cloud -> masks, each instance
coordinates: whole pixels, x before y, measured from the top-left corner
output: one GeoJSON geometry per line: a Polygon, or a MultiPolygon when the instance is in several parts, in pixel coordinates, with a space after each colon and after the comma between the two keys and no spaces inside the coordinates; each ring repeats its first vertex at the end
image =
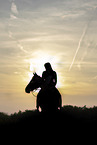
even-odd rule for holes
{"type": "Polygon", "coordinates": [[[16,41],[18,48],[20,48],[21,52],[22,50],[23,52],[28,54],[28,51],[25,50],[22,44],[18,41],[16,41]]]}
{"type": "Polygon", "coordinates": [[[18,10],[16,5],[13,1],[11,7],[11,12],[15,14],[18,14],[18,10]]]}
{"type": "Polygon", "coordinates": [[[19,13],[16,5],[13,1],[11,5],[11,10],[10,19],[14,20],[17,19],[17,16],[19,13]]]}
{"type": "Polygon", "coordinates": [[[10,19],[14,20],[18,18],[14,15],[12,14],[11,14],[10,15],[10,19]]]}

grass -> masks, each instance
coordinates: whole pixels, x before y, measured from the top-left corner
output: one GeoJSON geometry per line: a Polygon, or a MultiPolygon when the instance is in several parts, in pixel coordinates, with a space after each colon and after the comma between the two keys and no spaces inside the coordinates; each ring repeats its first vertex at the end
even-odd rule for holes
{"type": "MultiPolygon", "coordinates": [[[[13,138],[15,144],[17,142],[21,142],[20,143],[24,142],[28,144],[34,143],[35,144],[58,144],[60,145],[67,142],[71,144],[76,142],[79,140],[80,144],[83,141],[87,143],[89,140],[89,144],[91,140],[93,145],[94,137],[96,135],[97,123],[97,107],[89,108],[85,107],[87,106],[81,107],[80,107],[68,105],[69,106],[63,106],[61,110],[62,111],[55,112],[43,113],[38,112],[35,110],[27,110],[24,112],[18,111],[20,112],[9,115],[2,113],[0,113],[0,128],[1,136],[5,138],[11,138],[9,142],[11,143],[13,138]]],[[[5,141],[7,140],[3,140],[3,142],[5,141]]]]}

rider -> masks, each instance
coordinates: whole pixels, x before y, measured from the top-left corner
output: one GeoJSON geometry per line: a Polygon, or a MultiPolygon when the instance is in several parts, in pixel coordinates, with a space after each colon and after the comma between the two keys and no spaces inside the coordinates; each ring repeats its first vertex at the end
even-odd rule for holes
{"type": "Polygon", "coordinates": [[[46,86],[51,87],[55,87],[57,82],[57,75],[55,71],[53,71],[53,70],[50,63],[48,62],[44,64],[46,71],[43,72],[42,75],[43,80],[46,86]]]}
{"type": "Polygon", "coordinates": [[[50,89],[56,86],[57,82],[57,76],[56,72],[52,69],[51,64],[48,62],[44,64],[45,69],[46,69],[42,74],[43,84],[40,91],[39,92],[37,96],[37,105],[36,106],[38,111],[39,107],[39,95],[44,91],[47,89],[50,89]]]}

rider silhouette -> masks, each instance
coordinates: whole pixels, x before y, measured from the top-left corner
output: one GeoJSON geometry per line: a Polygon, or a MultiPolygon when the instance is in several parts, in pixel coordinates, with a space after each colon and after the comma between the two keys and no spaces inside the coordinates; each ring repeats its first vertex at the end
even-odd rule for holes
{"type": "Polygon", "coordinates": [[[46,86],[47,85],[49,87],[55,87],[57,82],[57,75],[55,71],[53,71],[53,70],[50,63],[48,62],[44,64],[46,71],[45,70],[42,74],[42,78],[46,86]]]}
{"type": "Polygon", "coordinates": [[[37,103],[36,106],[38,111],[39,109],[40,96],[44,95],[42,94],[45,90],[45,93],[47,89],[52,89],[56,86],[57,82],[57,76],[56,72],[52,69],[51,64],[48,62],[44,64],[44,66],[46,70],[42,73],[43,85],[41,86],[41,90],[39,92],[37,96],[37,103]]]}

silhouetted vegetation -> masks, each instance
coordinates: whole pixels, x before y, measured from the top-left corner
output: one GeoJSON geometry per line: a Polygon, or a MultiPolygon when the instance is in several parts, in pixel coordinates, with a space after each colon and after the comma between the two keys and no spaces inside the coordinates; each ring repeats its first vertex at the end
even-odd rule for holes
{"type": "MultiPolygon", "coordinates": [[[[78,144],[82,142],[83,144],[92,141],[92,145],[95,138],[97,127],[97,107],[89,108],[85,107],[87,106],[81,107],[71,106],[69,105],[67,106],[62,107],[61,111],[53,112],[46,113],[38,112],[35,110],[27,110],[24,112],[18,111],[20,112],[9,115],[2,113],[0,113],[0,124],[1,140],[2,138],[2,137],[10,139],[8,142],[8,139],[7,142],[12,143],[14,142],[11,140],[15,140],[14,144],[15,143],[17,142],[22,143],[24,142],[28,144],[34,144],[32,143],[39,144],[59,144],[59,145],[67,142],[71,144],[72,143],[77,143],[78,141],[78,144]]],[[[3,139],[3,142],[7,140],[3,139]]]]}

